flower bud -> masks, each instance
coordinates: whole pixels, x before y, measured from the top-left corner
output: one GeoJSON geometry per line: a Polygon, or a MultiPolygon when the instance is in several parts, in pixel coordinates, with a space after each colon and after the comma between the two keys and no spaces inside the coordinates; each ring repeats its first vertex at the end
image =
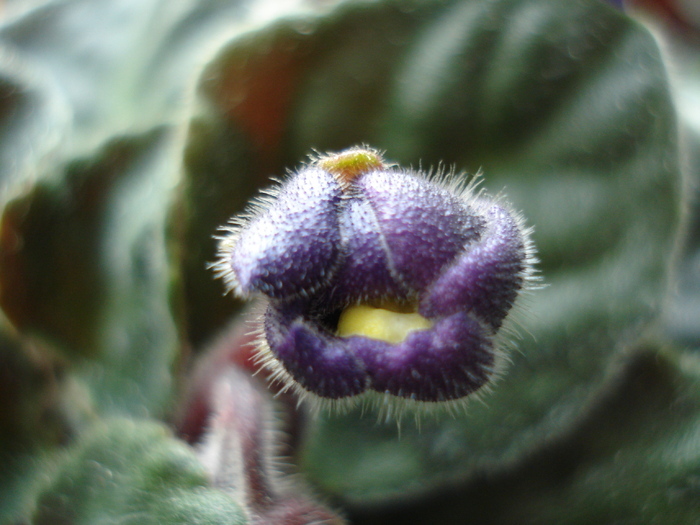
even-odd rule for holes
{"type": "Polygon", "coordinates": [[[337,405],[358,399],[400,399],[428,406],[461,402],[491,383],[502,364],[500,331],[520,292],[532,286],[534,253],[529,230],[507,204],[448,177],[433,177],[387,164],[378,152],[365,147],[317,158],[259,201],[244,216],[234,218],[220,242],[219,258],[214,267],[229,289],[243,298],[260,293],[269,299],[261,325],[260,362],[300,395],[337,405]]]}

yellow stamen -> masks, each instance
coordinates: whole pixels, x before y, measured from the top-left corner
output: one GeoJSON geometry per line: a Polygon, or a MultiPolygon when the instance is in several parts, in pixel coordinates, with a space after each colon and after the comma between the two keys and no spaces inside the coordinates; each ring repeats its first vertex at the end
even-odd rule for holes
{"type": "Polygon", "coordinates": [[[338,324],[337,335],[343,337],[358,335],[388,342],[394,344],[402,342],[411,331],[430,329],[433,323],[416,312],[403,312],[382,308],[378,308],[366,305],[357,305],[346,308],[341,314],[338,324]]]}
{"type": "Polygon", "coordinates": [[[358,147],[354,147],[339,153],[330,154],[317,160],[316,165],[334,175],[341,183],[350,183],[358,176],[367,172],[378,169],[383,169],[387,167],[378,151],[358,147]]]}

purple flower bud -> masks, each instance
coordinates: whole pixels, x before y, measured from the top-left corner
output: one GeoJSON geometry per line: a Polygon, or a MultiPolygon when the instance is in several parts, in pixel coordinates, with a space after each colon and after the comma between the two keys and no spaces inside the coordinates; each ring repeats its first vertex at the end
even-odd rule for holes
{"type": "Polygon", "coordinates": [[[491,382],[502,363],[499,333],[520,292],[533,284],[534,248],[522,220],[503,203],[447,177],[427,177],[420,173],[388,165],[375,150],[356,148],[315,159],[258,203],[245,216],[233,219],[226,235],[221,238],[219,258],[214,267],[233,292],[244,297],[257,293],[267,296],[268,303],[261,329],[260,361],[301,395],[336,404],[361,398],[395,398],[427,403],[462,401],[491,382]]]}

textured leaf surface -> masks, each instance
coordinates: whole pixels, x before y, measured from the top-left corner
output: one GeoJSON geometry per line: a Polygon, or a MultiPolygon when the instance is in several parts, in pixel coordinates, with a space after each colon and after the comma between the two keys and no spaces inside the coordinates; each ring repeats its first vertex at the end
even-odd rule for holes
{"type": "Polygon", "coordinates": [[[178,351],[177,333],[170,307],[169,259],[166,250],[166,218],[174,184],[173,138],[167,129],[160,129],[146,135],[115,140],[92,158],[71,162],[60,179],[40,183],[24,197],[10,201],[3,214],[2,302],[9,318],[21,329],[40,333],[58,343],[69,357],[81,363],[80,370],[94,387],[95,398],[103,409],[135,412],[145,410],[163,411],[171,394],[171,370],[178,351]]]}
{"type": "Polygon", "coordinates": [[[643,344],[625,363],[625,369],[616,383],[603,390],[599,405],[583,414],[579,421],[542,451],[521,459],[506,474],[479,476],[464,484],[436,491],[428,499],[409,501],[402,505],[378,512],[368,509],[357,509],[351,517],[353,522],[368,525],[391,523],[419,524],[431,521],[446,523],[670,523],[689,524],[696,523],[700,514],[697,507],[699,460],[698,438],[700,370],[697,356],[685,356],[679,359],[678,354],[643,344]]]}
{"type": "MultiPolygon", "coordinates": [[[[293,1],[272,9],[249,2],[186,1],[174,3],[155,0],[141,2],[68,0],[45,2],[0,26],[0,83],[4,109],[0,114],[0,126],[6,139],[0,147],[0,186],[3,205],[0,244],[0,302],[10,321],[22,331],[39,333],[62,348],[93,387],[99,407],[113,411],[161,416],[171,401],[173,368],[182,347],[177,320],[170,309],[174,269],[169,253],[172,230],[169,215],[178,216],[180,209],[171,209],[180,174],[183,144],[180,126],[190,115],[193,88],[203,63],[223,37],[251,30],[299,4],[293,1]]],[[[199,260],[199,268],[207,277],[204,258],[199,260]]]]}
{"type": "Polygon", "coordinates": [[[184,344],[172,298],[178,296],[171,256],[172,233],[169,216],[179,177],[183,143],[180,125],[188,118],[193,87],[203,61],[223,37],[256,27],[297,3],[261,9],[248,2],[188,1],[182,2],[109,0],[97,3],[83,0],[52,0],[9,5],[0,22],[0,183],[0,305],[21,340],[42,341],[52,352],[33,351],[24,356],[21,344],[2,342],[3,392],[8,392],[8,409],[3,412],[0,519],[19,517],[32,497],[33,480],[43,472],[43,457],[54,458],[58,447],[80,432],[84,412],[164,418],[175,394],[176,370],[184,344]],[[78,389],[63,397],[64,385],[78,389]]]}
{"type": "Polygon", "coordinates": [[[41,475],[44,466],[43,449],[66,442],[74,432],[76,427],[85,415],[81,410],[85,406],[78,401],[82,392],[66,380],[64,362],[45,342],[21,337],[0,315],[0,399],[4,400],[0,409],[0,485],[0,523],[6,523],[19,516],[32,503],[34,478],[41,475]]]}
{"type": "MultiPolygon", "coordinates": [[[[509,371],[484,404],[473,404],[467,417],[425,425],[421,435],[405,431],[400,442],[414,450],[413,458],[420,477],[462,476],[511,461],[573,423],[605,378],[616,349],[653,315],[663,291],[665,264],[675,220],[674,187],[675,175],[673,114],[666,89],[664,73],[650,37],[629,21],[591,2],[555,5],[550,2],[467,2],[453,5],[424,29],[398,77],[378,143],[404,160],[435,162],[441,159],[473,171],[483,167],[488,188],[502,188],[533,225],[548,288],[534,293],[521,323],[524,336],[509,371]]],[[[370,482],[358,469],[358,496],[368,496],[370,482]]],[[[348,419],[328,419],[326,429],[348,427],[348,419]]],[[[417,479],[397,470],[395,490],[407,489],[401,479],[417,479]]],[[[353,491],[346,476],[339,486],[353,491]]],[[[329,450],[327,441],[312,451],[329,450]]],[[[341,458],[350,454],[335,447],[341,458]]]]}
{"type": "Polygon", "coordinates": [[[77,524],[94,525],[111,523],[138,524],[220,524],[241,525],[247,522],[240,506],[222,492],[208,487],[207,475],[193,452],[185,444],[174,439],[164,427],[156,423],[116,419],[96,424],[79,442],[70,449],[51,482],[39,498],[33,522],[37,524],[77,524]]]}
{"type": "Polygon", "coordinates": [[[0,42],[0,132],[4,138],[0,147],[0,203],[4,203],[20,186],[30,183],[50,170],[51,161],[65,141],[65,134],[70,125],[70,110],[62,95],[41,70],[15,56],[11,47],[0,42]]]}

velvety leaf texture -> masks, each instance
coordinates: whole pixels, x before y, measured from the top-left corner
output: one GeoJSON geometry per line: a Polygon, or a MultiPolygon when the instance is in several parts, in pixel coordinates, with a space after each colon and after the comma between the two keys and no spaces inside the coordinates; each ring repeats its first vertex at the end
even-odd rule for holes
{"type": "Polygon", "coordinates": [[[163,426],[155,423],[114,419],[100,423],[90,430],[67,453],[48,486],[39,496],[33,522],[37,524],[98,524],[115,522],[139,524],[213,524],[242,525],[248,522],[239,504],[221,492],[208,487],[208,481],[205,471],[194,454],[185,444],[175,440],[163,426]]]}

